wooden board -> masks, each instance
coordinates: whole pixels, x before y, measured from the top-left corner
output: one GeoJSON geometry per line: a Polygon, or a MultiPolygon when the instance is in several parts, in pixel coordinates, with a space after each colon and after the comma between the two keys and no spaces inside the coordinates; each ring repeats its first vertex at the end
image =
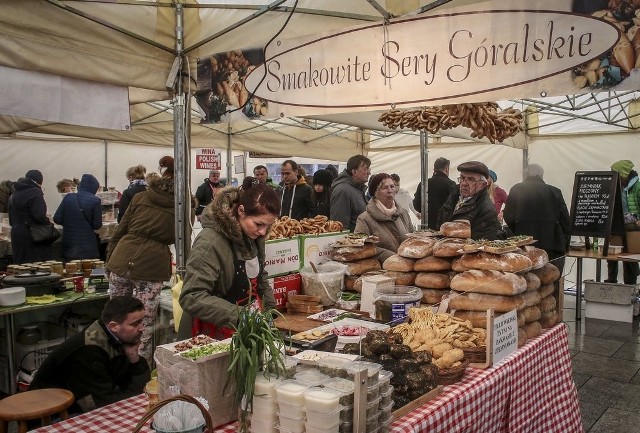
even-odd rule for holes
{"type": "Polygon", "coordinates": [[[442,393],[443,387],[442,385],[438,385],[438,386],[427,393],[423,395],[417,399],[412,401],[406,405],[393,411],[393,415],[395,420],[396,420],[419,407],[425,404],[429,401],[433,399],[437,396],[442,393]]]}
{"type": "Polygon", "coordinates": [[[291,333],[296,333],[305,331],[325,324],[325,322],[320,321],[307,318],[308,313],[306,314],[283,314],[283,317],[277,317],[274,321],[275,326],[282,331],[291,331],[291,333]]]}

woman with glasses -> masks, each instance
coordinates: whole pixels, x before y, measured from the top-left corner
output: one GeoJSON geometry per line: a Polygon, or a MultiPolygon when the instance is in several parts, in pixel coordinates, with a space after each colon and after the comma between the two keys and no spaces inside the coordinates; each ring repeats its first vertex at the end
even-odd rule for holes
{"type": "Polygon", "coordinates": [[[406,238],[406,234],[414,230],[407,210],[397,205],[395,198],[397,191],[393,178],[388,173],[379,173],[372,177],[369,183],[369,191],[372,196],[366,207],[366,211],[358,216],[354,232],[379,236],[379,243],[377,244],[378,254],[376,258],[382,263],[387,258],[395,254],[399,246],[406,238]]]}

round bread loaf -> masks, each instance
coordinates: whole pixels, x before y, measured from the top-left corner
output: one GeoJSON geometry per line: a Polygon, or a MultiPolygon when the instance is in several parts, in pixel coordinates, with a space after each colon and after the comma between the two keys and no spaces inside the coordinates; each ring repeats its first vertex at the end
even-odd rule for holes
{"type": "Polygon", "coordinates": [[[455,220],[450,222],[445,222],[441,225],[439,230],[442,235],[447,237],[462,238],[471,238],[471,226],[469,220],[455,220]]]}
{"type": "Polygon", "coordinates": [[[386,276],[395,279],[395,285],[404,285],[409,286],[414,285],[417,273],[415,272],[409,272],[389,271],[385,271],[384,274],[386,276]]]}
{"type": "Polygon", "coordinates": [[[535,305],[524,308],[521,312],[524,317],[526,323],[536,321],[540,319],[542,314],[541,313],[540,308],[536,305],[535,305]]]}
{"type": "Polygon", "coordinates": [[[409,272],[414,270],[414,264],[415,260],[408,258],[396,254],[387,258],[383,263],[382,268],[385,270],[395,271],[402,272],[409,272]]]}
{"type": "Polygon", "coordinates": [[[457,257],[456,259],[455,257],[451,263],[451,267],[453,271],[458,272],[463,272],[471,269],[461,264],[461,257],[457,257]]]}
{"type": "Polygon", "coordinates": [[[539,289],[541,284],[539,278],[534,273],[530,272],[525,272],[521,274],[525,280],[527,284],[527,286],[526,290],[529,291],[535,290],[539,289]]]}
{"type": "Polygon", "coordinates": [[[364,259],[374,257],[376,254],[376,246],[371,243],[365,243],[364,246],[344,246],[333,249],[331,256],[333,260],[344,262],[350,262],[364,259]]]}
{"type": "Polygon", "coordinates": [[[522,347],[526,342],[527,340],[527,336],[526,331],[522,328],[524,327],[519,327],[518,330],[518,348],[522,347]]]}
{"type": "Polygon", "coordinates": [[[462,247],[464,243],[463,239],[448,238],[437,241],[433,248],[433,255],[437,257],[456,257],[462,255],[462,247]]]}
{"type": "Polygon", "coordinates": [[[444,271],[451,270],[452,266],[450,260],[438,257],[433,256],[429,256],[417,260],[414,264],[414,271],[423,272],[431,272],[444,271]]]}
{"type": "Polygon", "coordinates": [[[369,258],[361,260],[352,262],[347,262],[343,263],[347,266],[347,275],[361,275],[367,272],[377,271],[382,269],[377,259],[369,258]]]}
{"type": "Polygon", "coordinates": [[[552,327],[556,325],[560,321],[560,317],[558,312],[557,310],[553,310],[542,314],[542,316],[540,320],[539,321],[541,325],[544,329],[547,329],[552,327]]]}
{"type": "Polygon", "coordinates": [[[557,303],[556,298],[552,295],[551,295],[542,299],[539,305],[539,306],[541,310],[542,314],[555,310],[557,310],[557,303]]]}
{"type": "Polygon", "coordinates": [[[433,247],[436,242],[434,238],[426,237],[417,238],[415,237],[409,237],[399,245],[397,253],[403,257],[417,259],[423,258],[431,255],[433,251],[433,247]]]}
{"type": "Polygon", "coordinates": [[[421,303],[425,304],[429,304],[431,305],[440,303],[442,299],[445,295],[449,293],[449,290],[421,289],[423,294],[421,301],[421,303]]]}
{"type": "Polygon", "coordinates": [[[441,289],[448,289],[452,278],[456,274],[452,272],[445,273],[425,272],[421,272],[417,274],[415,281],[415,285],[422,288],[441,289]]]}
{"type": "Polygon", "coordinates": [[[526,282],[524,278],[516,274],[496,271],[479,270],[473,269],[458,274],[453,277],[450,283],[451,288],[461,292],[470,292],[491,294],[498,295],[512,295],[521,293],[526,290],[526,282]]]}
{"type": "Polygon", "coordinates": [[[560,273],[557,267],[551,263],[546,263],[542,268],[538,269],[532,271],[538,276],[540,280],[542,285],[545,285],[554,282],[560,278],[560,273]]]}
{"type": "Polygon", "coordinates": [[[459,309],[475,311],[485,311],[488,309],[493,308],[495,312],[507,312],[515,309],[520,310],[525,307],[523,296],[518,294],[509,296],[485,294],[483,293],[461,293],[456,291],[452,291],[451,298],[449,304],[449,308],[454,309],[459,309]]]}
{"type": "Polygon", "coordinates": [[[527,339],[531,339],[536,337],[540,335],[542,332],[542,327],[539,321],[532,321],[534,322],[526,323],[523,327],[524,331],[526,332],[527,338],[527,339]]]}
{"type": "Polygon", "coordinates": [[[459,258],[459,264],[469,269],[473,269],[492,270],[508,272],[519,272],[529,270],[531,266],[531,260],[525,255],[513,252],[509,252],[500,254],[495,254],[484,252],[472,253],[466,254],[459,258]]]}
{"type": "Polygon", "coordinates": [[[543,249],[532,246],[523,246],[522,249],[523,253],[530,259],[532,264],[531,267],[533,269],[539,269],[543,267],[549,261],[547,252],[543,249]]]}
{"type": "Polygon", "coordinates": [[[542,298],[544,298],[550,295],[553,295],[555,291],[555,287],[554,283],[550,283],[550,284],[541,285],[539,291],[542,298]]]}
{"type": "Polygon", "coordinates": [[[526,291],[521,295],[524,297],[525,301],[525,306],[527,307],[540,304],[542,298],[538,290],[535,291],[526,291]]]}

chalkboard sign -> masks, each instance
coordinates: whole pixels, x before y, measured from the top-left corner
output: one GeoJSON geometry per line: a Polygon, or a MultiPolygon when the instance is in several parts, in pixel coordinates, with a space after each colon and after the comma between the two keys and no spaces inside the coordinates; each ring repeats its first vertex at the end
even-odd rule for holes
{"type": "Polygon", "coordinates": [[[576,172],[575,176],[571,210],[571,235],[604,238],[605,242],[605,247],[608,251],[608,242],[610,234],[625,235],[622,211],[622,204],[618,174],[614,171],[596,171],[592,172],[576,172]]]}

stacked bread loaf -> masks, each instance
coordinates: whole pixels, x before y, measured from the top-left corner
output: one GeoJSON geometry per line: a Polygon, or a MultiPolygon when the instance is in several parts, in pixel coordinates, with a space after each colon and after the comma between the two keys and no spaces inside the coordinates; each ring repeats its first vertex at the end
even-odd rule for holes
{"type": "Polygon", "coordinates": [[[361,292],[361,281],[360,277],[364,274],[381,271],[381,265],[375,257],[377,253],[376,247],[374,243],[367,242],[360,245],[334,246],[332,253],[332,259],[341,262],[347,266],[345,278],[345,289],[361,292]]]}
{"type": "Polygon", "coordinates": [[[519,346],[525,343],[527,339],[532,338],[540,334],[543,328],[554,326],[559,320],[556,300],[554,296],[554,281],[558,279],[560,274],[557,268],[548,262],[548,256],[544,250],[530,246],[526,246],[515,251],[498,254],[489,253],[484,251],[466,254],[452,262],[453,269],[460,272],[451,281],[452,294],[449,307],[456,310],[455,315],[469,320],[476,326],[484,326],[486,322],[486,310],[492,307],[497,314],[514,310],[518,310],[519,346]]]}

